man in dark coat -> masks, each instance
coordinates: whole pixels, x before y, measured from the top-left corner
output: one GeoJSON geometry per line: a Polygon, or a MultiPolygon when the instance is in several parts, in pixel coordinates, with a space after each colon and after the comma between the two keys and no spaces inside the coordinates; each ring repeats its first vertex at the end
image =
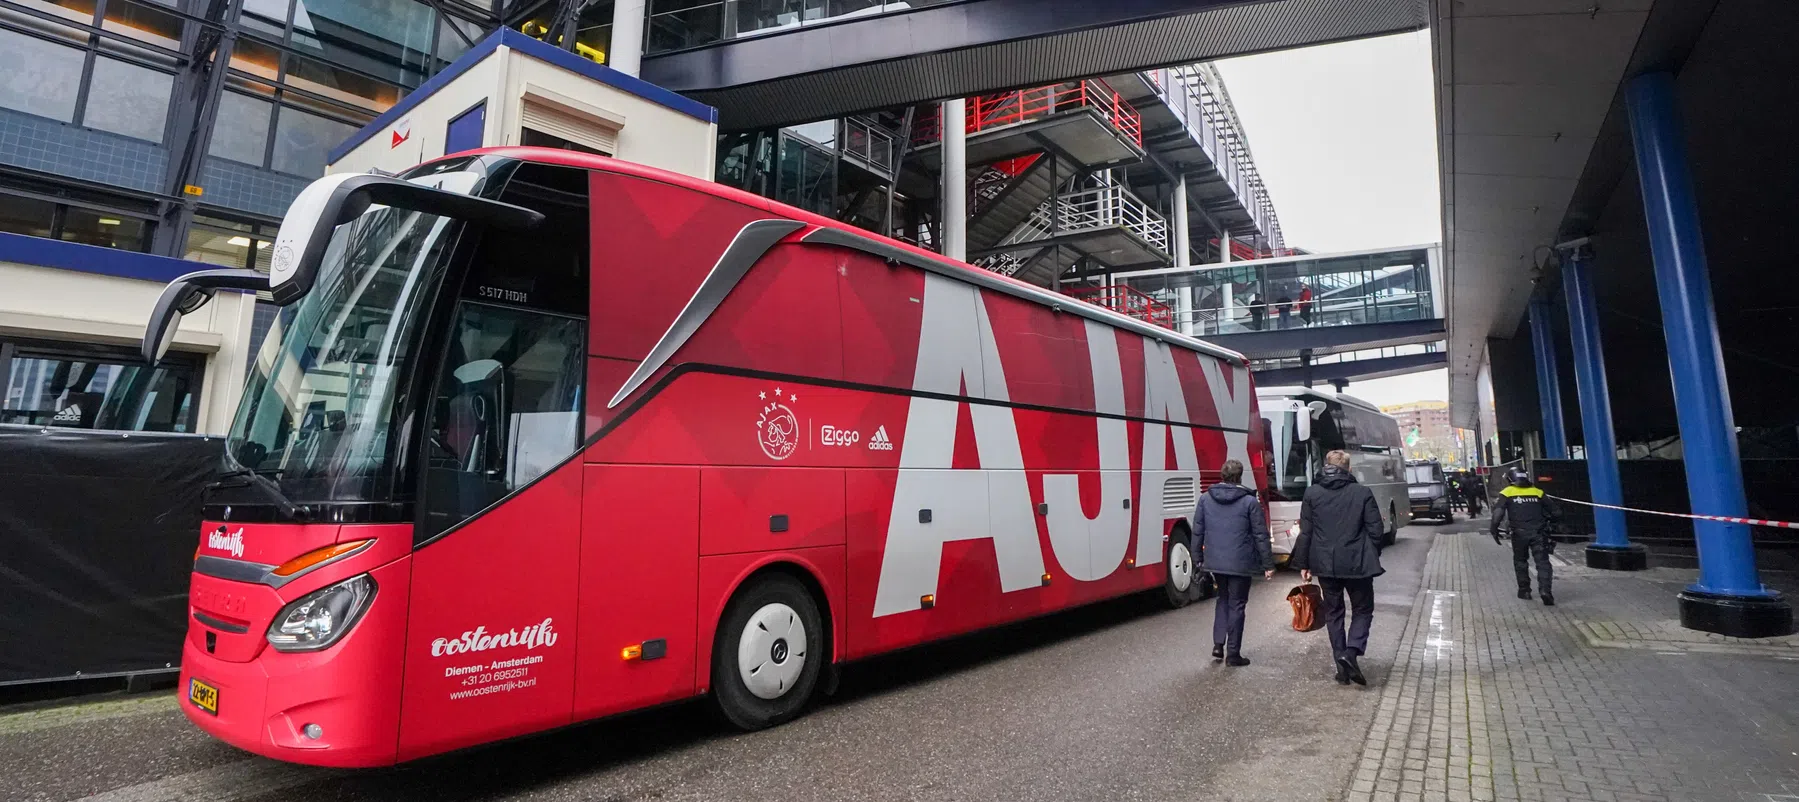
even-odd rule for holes
{"type": "Polygon", "coordinates": [[[1325,455],[1326,466],[1302,498],[1299,535],[1292,550],[1291,562],[1308,582],[1316,575],[1321,586],[1328,632],[1337,669],[1336,682],[1367,684],[1357,660],[1366,650],[1373,609],[1373,578],[1383,573],[1378,554],[1384,525],[1371,491],[1358,483],[1348,470],[1350,459],[1346,451],[1334,450],[1325,455]],[[1346,636],[1343,625],[1346,593],[1353,617],[1346,636]]]}
{"type": "Polygon", "coordinates": [[[1193,519],[1193,547],[1203,567],[1214,576],[1218,589],[1213,634],[1213,659],[1231,666],[1247,666],[1251,661],[1240,654],[1248,594],[1253,575],[1260,572],[1266,579],[1272,579],[1274,564],[1269,532],[1260,502],[1254,492],[1240,484],[1244,467],[1238,460],[1227,460],[1221,470],[1221,480],[1213,485],[1202,495],[1193,519]]]}
{"type": "Polygon", "coordinates": [[[1531,480],[1527,472],[1514,468],[1508,477],[1510,484],[1501,491],[1499,500],[1494,505],[1490,525],[1490,533],[1497,543],[1502,542],[1499,534],[1504,523],[1509,523],[1519,598],[1525,600],[1532,598],[1529,563],[1533,556],[1543,605],[1555,606],[1552,590],[1552,566],[1548,556],[1555,548],[1548,529],[1559,519],[1559,512],[1554,503],[1531,480]]]}

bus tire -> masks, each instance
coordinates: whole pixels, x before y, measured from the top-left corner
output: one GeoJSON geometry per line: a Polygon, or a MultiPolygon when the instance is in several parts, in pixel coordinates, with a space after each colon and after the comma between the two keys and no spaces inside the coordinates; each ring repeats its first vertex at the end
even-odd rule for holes
{"type": "Polygon", "coordinates": [[[1397,519],[1396,505],[1389,504],[1389,523],[1387,528],[1382,534],[1382,546],[1388,546],[1396,543],[1399,526],[1397,519]]]}
{"type": "Polygon", "coordinates": [[[1199,580],[1202,573],[1199,569],[1195,558],[1190,549],[1188,533],[1183,529],[1176,529],[1171,536],[1165,554],[1167,569],[1163,590],[1163,601],[1171,609],[1181,608],[1200,598],[1199,580]]]}
{"type": "Polygon", "coordinates": [[[714,642],[712,672],[715,702],[724,718],[736,727],[749,732],[783,723],[799,715],[811,700],[830,651],[817,604],[802,583],[784,574],[774,573],[757,578],[735,595],[727,607],[714,642]]]}

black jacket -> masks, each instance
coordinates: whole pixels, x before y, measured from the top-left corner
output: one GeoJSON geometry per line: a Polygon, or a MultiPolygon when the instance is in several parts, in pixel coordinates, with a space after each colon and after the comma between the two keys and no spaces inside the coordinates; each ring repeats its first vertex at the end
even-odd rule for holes
{"type": "Polygon", "coordinates": [[[1320,577],[1343,578],[1362,578],[1380,576],[1384,571],[1380,564],[1379,553],[1383,524],[1373,493],[1360,484],[1344,469],[1327,465],[1315,483],[1304,493],[1300,517],[1300,533],[1293,548],[1291,564],[1294,568],[1308,570],[1320,577]]]}
{"type": "Polygon", "coordinates": [[[1490,532],[1496,536],[1501,528],[1502,521],[1508,521],[1514,536],[1530,537],[1545,533],[1551,524],[1559,520],[1559,511],[1553,502],[1537,487],[1523,487],[1509,485],[1501,490],[1499,501],[1494,504],[1490,521],[1490,532]]]}
{"type": "Polygon", "coordinates": [[[1193,550],[1203,567],[1214,574],[1246,576],[1273,570],[1274,564],[1269,532],[1260,502],[1253,492],[1242,486],[1220,482],[1211,486],[1201,497],[1193,518],[1193,550]]]}

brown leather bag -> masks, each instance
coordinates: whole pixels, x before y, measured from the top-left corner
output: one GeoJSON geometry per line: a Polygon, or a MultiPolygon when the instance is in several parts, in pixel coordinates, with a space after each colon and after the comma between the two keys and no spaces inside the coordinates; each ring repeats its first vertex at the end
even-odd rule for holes
{"type": "Polygon", "coordinates": [[[1287,599],[1293,611],[1292,628],[1297,631],[1306,632],[1315,630],[1322,626],[1322,620],[1319,614],[1322,603],[1322,593],[1319,585],[1308,582],[1292,588],[1287,595],[1287,599]]]}

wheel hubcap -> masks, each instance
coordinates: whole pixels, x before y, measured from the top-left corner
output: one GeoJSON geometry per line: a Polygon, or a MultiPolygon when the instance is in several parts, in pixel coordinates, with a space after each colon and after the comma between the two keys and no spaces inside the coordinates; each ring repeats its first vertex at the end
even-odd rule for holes
{"type": "Polygon", "coordinates": [[[1193,576],[1193,568],[1191,554],[1188,547],[1183,542],[1175,542],[1171,547],[1170,559],[1169,563],[1170,576],[1174,589],[1179,592],[1185,592],[1191,587],[1193,576]]]}
{"type": "Polygon", "coordinates": [[[781,697],[793,687],[804,668],[807,651],[807,634],[796,610],[784,604],[774,603],[763,606],[751,615],[739,638],[738,661],[741,678],[746,688],[758,698],[771,700],[781,697]]]}

